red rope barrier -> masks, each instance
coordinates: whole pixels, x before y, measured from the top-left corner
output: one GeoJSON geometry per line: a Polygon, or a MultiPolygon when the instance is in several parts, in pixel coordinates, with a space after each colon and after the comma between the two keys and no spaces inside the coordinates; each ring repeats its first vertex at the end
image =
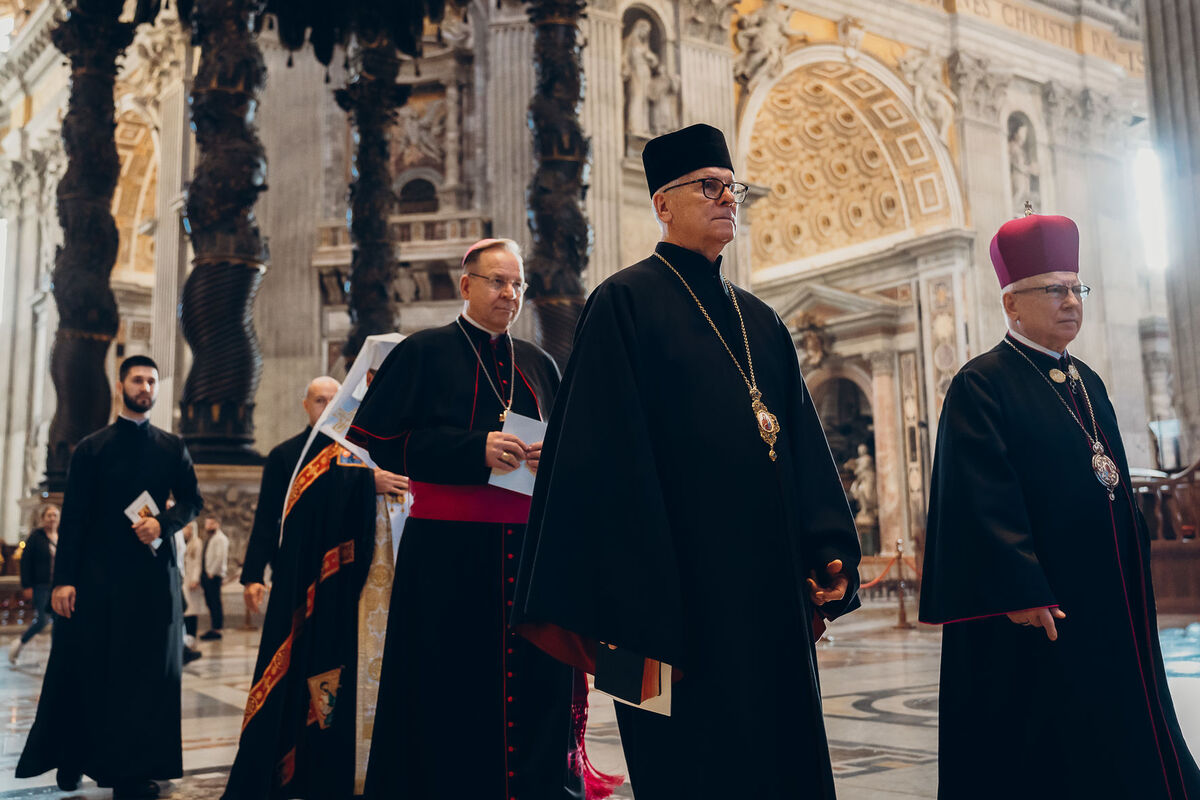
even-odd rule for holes
{"type": "Polygon", "coordinates": [[[881,582],[896,562],[898,557],[894,556],[885,567],[881,574],[874,579],[866,583],[860,585],[860,590],[871,588],[881,582]]]}

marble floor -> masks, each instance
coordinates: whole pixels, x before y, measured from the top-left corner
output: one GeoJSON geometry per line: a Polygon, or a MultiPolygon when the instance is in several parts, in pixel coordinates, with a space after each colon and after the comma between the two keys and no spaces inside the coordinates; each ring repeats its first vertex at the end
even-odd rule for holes
{"type": "MultiPolygon", "coordinates": [[[[935,797],[939,628],[924,626],[897,630],[895,605],[872,604],[833,627],[819,648],[826,725],[839,795],[843,800],[906,800],[935,797]]],[[[224,641],[203,643],[204,657],[185,668],[183,687],[183,729],[185,777],[173,783],[163,795],[171,800],[217,800],[233,757],[257,642],[257,632],[228,630],[224,641]]],[[[86,781],[80,791],[64,795],[53,786],[53,773],[34,779],[17,781],[12,774],[33,718],[49,645],[48,635],[31,642],[15,667],[0,666],[0,702],[5,719],[0,746],[0,800],[69,797],[78,800],[99,800],[112,795],[86,781]]],[[[1200,616],[1162,618],[1164,648],[1174,699],[1193,752],[1200,752],[1200,616]]],[[[599,770],[624,772],[613,706],[601,695],[593,694],[589,729],[589,753],[599,770]]],[[[633,792],[625,784],[614,797],[631,800],[633,792]]]]}

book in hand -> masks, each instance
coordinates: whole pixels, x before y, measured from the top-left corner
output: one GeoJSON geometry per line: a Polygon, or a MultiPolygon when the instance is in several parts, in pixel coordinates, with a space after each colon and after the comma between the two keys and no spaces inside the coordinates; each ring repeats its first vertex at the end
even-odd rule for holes
{"type": "MultiPolygon", "coordinates": [[[[493,469],[488,484],[529,496],[533,494],[536,475],[529,467],[527,461],[522,460],[515,469],[508,472],[493,469]]],[[[547,423],[509,411],[501,432],[514,435],[527,445],[541,442],[545,435],[547,423]]]]}
{"type": "Polygon", "coordinates": [[[632,651],[599,643],[596,650],[594,688],[619,702],[670,717],[672,670],[671,665],[643,657],[632,651]]]}
{"type": "MultiPolygon", "coordinates": [[[[127,518],[134,524],[143,518],[155,517],[161,512],[148,491],[142,491],[124,511],[127,518]]],[[[148,545],[152,552],[156,552],[162,541],[161,537],[148,545]]]]}

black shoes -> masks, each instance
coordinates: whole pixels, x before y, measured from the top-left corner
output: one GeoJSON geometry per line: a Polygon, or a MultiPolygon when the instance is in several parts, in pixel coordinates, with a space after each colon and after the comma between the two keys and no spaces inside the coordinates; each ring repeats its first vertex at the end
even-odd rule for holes
{"type": "Polygon", "coordinates": [[[183,651],[183,664],[186,665],[202,657],[202,652],[198,649],[185,647],[183,651]]]}
{"type": "Polygon", "coordinates": [[[210,641],[223,639],[222,634],[219,630],[210,630],[199,637],[201,640],[210,641]]]}
{"type": "Polygon", "coordinates": [[[59,789],[63,791],[74,791],[78,789],[82,776],[81,772],[75,771],[69,771],[64,768],[59,768],[56,773],[56,783],[59,789]]]}
{"type": "Polygon", "coordinates": [[[113,800],[152,800],[161,796],[161,789],[156,782],[149,780],[114,785],[113,800]]]}

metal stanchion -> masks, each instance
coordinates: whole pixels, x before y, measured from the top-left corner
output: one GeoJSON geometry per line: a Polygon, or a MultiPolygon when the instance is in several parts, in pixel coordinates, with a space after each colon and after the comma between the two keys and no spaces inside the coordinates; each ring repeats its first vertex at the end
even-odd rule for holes
{"type": "Polygon", "coordinates": [[[911,629],[915,626],[908,622],[907,618],[905,602],[905,584],[903,572],[903,567],[904,543],[902,538],[896,539],[897,554],[898,582],[897,589],[899,605],[898,623],[894,626],[897,629],[911,629]]]}

